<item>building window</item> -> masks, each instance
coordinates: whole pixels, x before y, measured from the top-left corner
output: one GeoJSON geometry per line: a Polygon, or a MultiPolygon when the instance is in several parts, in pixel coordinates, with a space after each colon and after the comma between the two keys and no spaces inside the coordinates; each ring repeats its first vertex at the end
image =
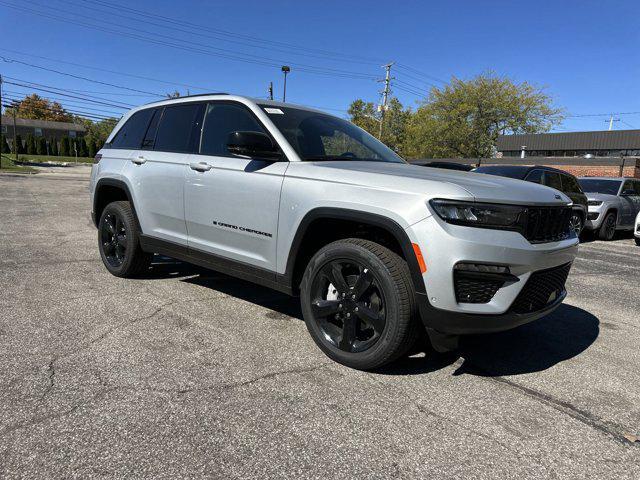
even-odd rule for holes
{"type": "Polygon", "coordinates": [[[42,137],[43,135],[42,128],[35,127],[34,129],[34,133],[36,137],[42,137]]]}
{"type": "Polygon", "coordinates": [[[69,137],[72,138],[76,138],[76,131],[69,131],[69,137]]]}
{"type": "Polygon", "coordinates": [[[6,125],[2,125],[1,133],[4,134],[8,133],[7,132],[7,127],[6,125]]]}

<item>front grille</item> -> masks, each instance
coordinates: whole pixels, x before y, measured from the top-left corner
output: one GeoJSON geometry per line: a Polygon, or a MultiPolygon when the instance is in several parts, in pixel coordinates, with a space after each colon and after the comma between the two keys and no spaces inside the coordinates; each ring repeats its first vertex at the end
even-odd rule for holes
{"type": "Polygon", "coordinates": [[[555,300],[565,289],[565,283],[571,267],[571,262],[563,265],[549,269],[535,272],[532,274],[512,305],[512,311],[519,314],[530,313],[543,309],[547,305],[555,300]]]}
{"type": "Polygon", "coordinates": [[[530,243],[540,243],[564,240],[570,237],[571,233],[571,229],[570,220],[572,211],[570,207],[531,207],[527,209],[527,215],[524,235],[530,243]]]}
{"type": "Polygon", "coordinates": [[[488,303],[493,297],[499,288],[504,284],[504,280],[494,279],[475,278],[462,272],[454,271],[454,280],[456,301],[460,303],[488,303]]]}

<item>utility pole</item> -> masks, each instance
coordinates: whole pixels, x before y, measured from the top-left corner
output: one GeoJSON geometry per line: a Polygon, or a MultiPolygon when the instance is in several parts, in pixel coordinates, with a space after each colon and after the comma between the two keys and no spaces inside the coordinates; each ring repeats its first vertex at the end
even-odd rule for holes
{"type": "Polygon", "coordinates": [[[269,83],[268,93],[269,95],[269,100],[273,100],[273,83],[271,80],[269,83]]]}
{"type": "Polygon", "coordinates": [[[612,113],[608,122],[609,122],[609,126],[608,130],[610,131],[613,130],[613,122],[618,122],[621,120],[619,119],[614,119],[614,117],[612,113]]]}
{"type": "Polygon", "coordinates": [[[284,74],[284,79],[283,98],[283,103],[286,102],[286,89],[287,75],[290,71],[291,70],[290,67],[285,65],[281,69],[284,74]]]}
{"type": "Polygon", "coordinates": [[[391,68],[394,62],[389,63],[382,67],[386,70],[384,82],[384,88],[381,93],[383,97],[382,99],[382,103],[380,106],[381,115],[379,129],[379,139],[381,140],[382,136],[384,119],[385,113],[388,107],[387,103],[391,92],[390,87],[391,78],[390,74],[391,68]]]}
{"type": "Polygon", "coordinates": [[[17,105],[18,107],[17,101],[12,108],[13,120],[13,147],[15,156],[15,160],[17,163],[18,159],[18,152],[16,126],[16,121],[17,105]]]}

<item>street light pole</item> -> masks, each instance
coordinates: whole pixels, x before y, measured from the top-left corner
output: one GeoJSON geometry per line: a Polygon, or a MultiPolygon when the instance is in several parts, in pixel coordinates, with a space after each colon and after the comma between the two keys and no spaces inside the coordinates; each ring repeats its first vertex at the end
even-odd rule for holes
{"type": "Polygon", "coordinates": [[[290,67],[285,65],[281,69],[284,74],[284,78],[283,97],[283,103],[286,102],[286,89],[287,75],[290,71],[291,70],[290,67]]]}

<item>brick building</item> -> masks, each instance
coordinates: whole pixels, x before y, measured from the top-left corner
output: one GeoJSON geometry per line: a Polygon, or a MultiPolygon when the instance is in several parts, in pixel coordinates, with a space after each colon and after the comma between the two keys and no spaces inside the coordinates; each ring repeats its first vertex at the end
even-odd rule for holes
{"type": "MultiPolygon", "coordinates": [[[[83,137],[87,131],[83,125],[63,122],[16,118],[15,123],[16,134],[21,136],[23,143],[30,134],[37,138],[42,137],[48,139],[53,138],[59,141],[62,137],[67,136],[70,138],[76,138],[83,137]]],[[[2,133],[6,139],[13,150],[14,126],[14,117],[2,114],[2,133]]]]}

